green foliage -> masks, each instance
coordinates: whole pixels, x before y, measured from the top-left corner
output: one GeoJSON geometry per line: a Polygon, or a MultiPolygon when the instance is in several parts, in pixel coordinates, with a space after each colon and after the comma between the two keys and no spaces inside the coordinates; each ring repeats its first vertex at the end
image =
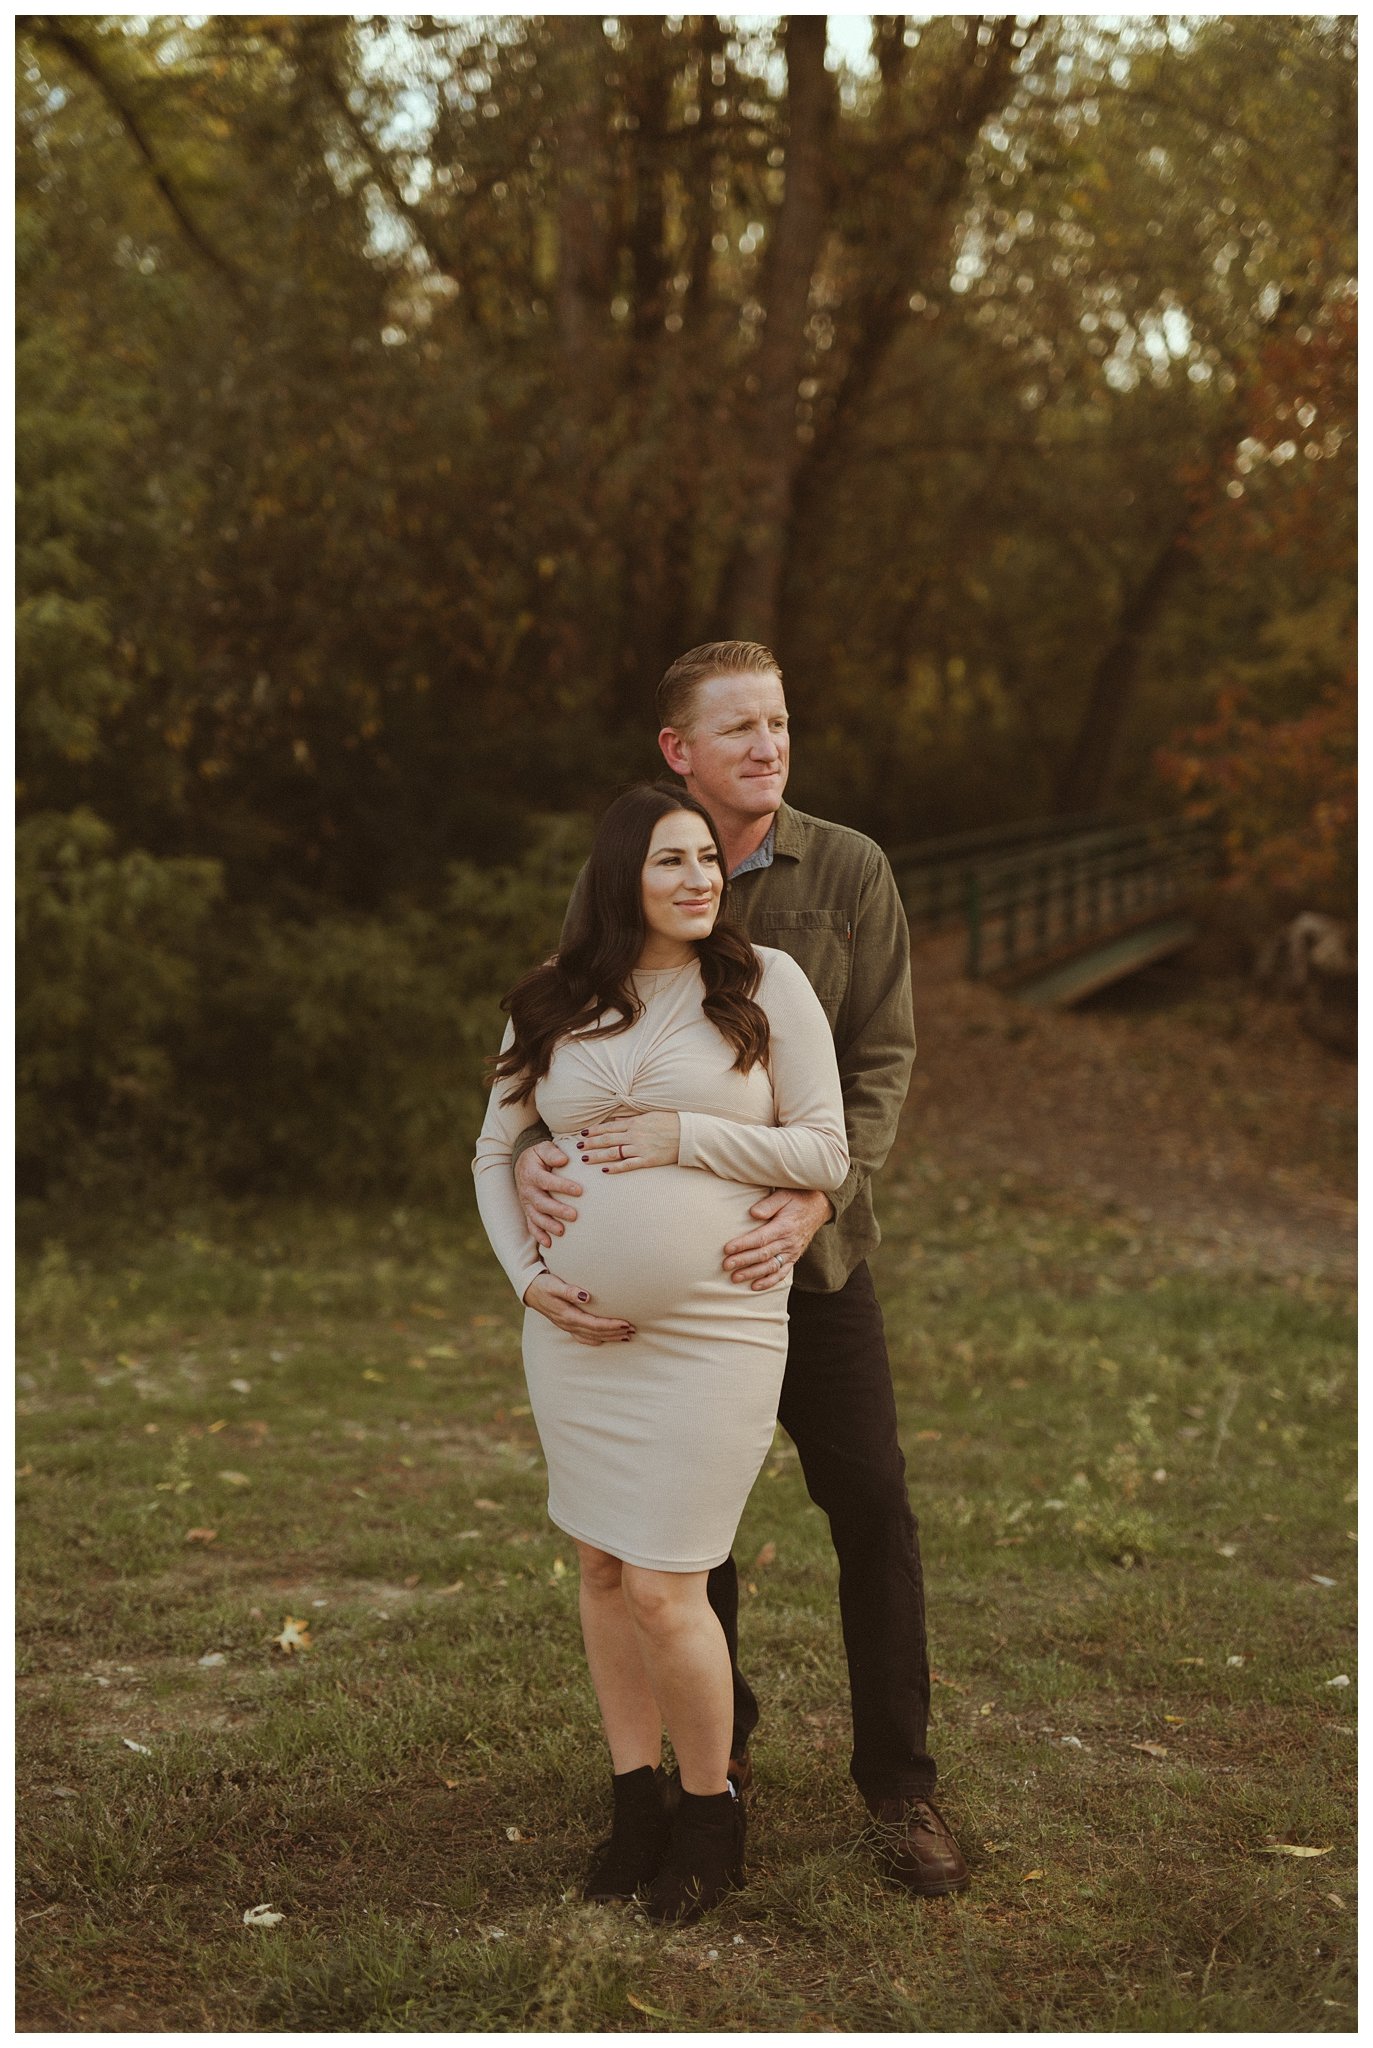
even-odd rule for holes
{"type": "Polygon", "coordinates": [[[221,890],[220,870],[212,861],[155,859],[142,852],[117,853],[110,829],[87,810],[69,814],[42,813],[21,823],[16,842],[18,1006],[16,1140],[22,1175],[32,1180],[61,1179],[97,1150],[116,1155],[132,1145],[166,1161],[169,1111],[174,1119],[177,1057],[198,1026],[199,994],[196,950],[221,890]]]}
{"type": "MultiPolygon", "coordinates": [[[[115,1055],[90,1039],[73,933],[109,913],[111,948],[129,967],[123,884],[90,889],[27,960],[58,987],[24,991],[26,1173],[49,1179],[96,1155],[177,1159],[231,1181],[408,1178],[451,1191],[497,995],[554,928],[531,817],[594,812],[626,776],[654,772],[651,686],[683,646],[751,626],[727,614],[734,567],[768,524],[781,561],[777,631],[797,728],[795,798],[895,843],[1045,809],[1115,635],[1168,533],[1194,528],[1189,572],[1138,626],[1148,652],[1123,734],[1118,798],[1138,810],[1160,806],[1157,748],[1213,720],[1240,667],[1259,667],[1260,722],[1319,772],[1307,725],[1337,681],[1308,627],[1348,609],[1353,587],[1353,46],[1346,18],[875,18],[874,65],[841,71],[807,314],[779,384],[767,342],[794,132],[780,17],[26,16],[17,64],[19,807],[42,868],[58,819],[98,818],[113,837],[77,860],[167,883],[142,994],[122,1008],[115,1055]],[[782,423],[786,503],[760,502],[752,460],[761,417],[782,423]],[[194,873],[221,878],[215,916],[193,918],[194,873]],[[507,931],[503,891],[529,926],[507,931]]],[[[1243,845],[1291,829],[1286,800],[1252,812],[1243,845]]]]}
{"type": "Polygon", "coordinates": [[[19,831],[19,1147],[24,1185],[40,1191],[132,1181],[147,1168],[205,1176],[227,1187],[304,1187],[341,1193],[419,1191],[451,1202],[469,1187],[471,1149],[486,1095],[482,1069],[501,1039],[500,994],[555,944],[584,843],[579,821],[545,820],[523,864],[490,870],[455,864],[438,910],[399,906],[390,917],[331,913],[308,922],[220,908],[221,875],[213,863],[114,853],[110,830],[88,813],[30,819],[19,831]]]}

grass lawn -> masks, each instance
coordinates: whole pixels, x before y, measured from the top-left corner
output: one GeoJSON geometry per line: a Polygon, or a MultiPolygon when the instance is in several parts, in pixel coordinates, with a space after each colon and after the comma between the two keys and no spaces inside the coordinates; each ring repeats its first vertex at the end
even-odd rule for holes
{"type": "Polygon", "coordinates": [[[1217,1270],[1059,1197],[934,1180],[909,1164],[889,1181],[879,1268],[927,1573],[941,1798],[975,1869],[964,1897],[923,1904],[884,1886],[858,1839],[832,1549],[780,1434],[740,1528],[745,1662],[764,1702],[747,1890],[698,1927],[673,1933],[570,1896],[608,1811],[607,1773],[579,1643],[573,1547],[545,1521],[543,1472],[518,1362],[519,1311],[469,1217],[213,1209],[105,1226],[48,1221],[46,1248],[21,1259],[19,1419],[19,2019],[26,2030],[587,2031],[1353,2030],[1353,1301],[1336,1281],[1217,1270]],[[287,1616],[308,1625],[308,1649],[277,1647],[287,1616]],[[285,1916],[271,1928],[243,1924],[259,1903],[285,1916]]]}

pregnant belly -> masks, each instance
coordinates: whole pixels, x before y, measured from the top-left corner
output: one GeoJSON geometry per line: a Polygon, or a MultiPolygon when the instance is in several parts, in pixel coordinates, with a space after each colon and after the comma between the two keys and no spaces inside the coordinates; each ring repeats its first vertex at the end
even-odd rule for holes
{"type": "MultiPolygon", "coordinates": [[[[620,1316],[641,1324],[683,1306],[695,1295],[731,1288],[721,1264],[724,1243],[756,1226],[748,1208],[767,1190],[723,1179],[700,1169],[660,1166],[619,1175],[584,1169],[577,1176],[586,1192],[577,1203],[578,1217],[543,1256],[552,1273],[591,1294],[592,1313],[620,1316]]],[[[562,1139],[563,1146],[575,1156],[571,1143],[562,1139]]]]}

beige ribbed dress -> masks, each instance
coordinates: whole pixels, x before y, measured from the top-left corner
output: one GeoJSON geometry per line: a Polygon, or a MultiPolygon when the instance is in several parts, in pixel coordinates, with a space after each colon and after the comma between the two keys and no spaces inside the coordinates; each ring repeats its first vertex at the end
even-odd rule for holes
{"type": "Polygon", "coordinates": [[[588,1348],[532,1309],[525,1314],[523,1348],[531,1405],[549,1470],[549,1518],[566,1533],[632,1564],[679,1572],[709,1569],[728,1556],[743,1505],[771,1442],[786,1357],[787,1286],[757,1292],[732,1284],[721,1263],[725,1241],[757,1227],[749,1206],[771,1188],[836,1189],[849,1169],[841,1093],[831,1030],[804,972],[788,955],[760,946],[763,973],[756,996],[772,1027],[768,1067],[733,1071],[734,1050],[704,1014],[699,965],[633,976],[643,1013],[627,1032],[600,1040],[576,1034],[560,1043],[532,1101],[505,1107],[497,1082],[473,1160],[479,1208],[493,1247],[519,1296],[544,1269],[590,1293],[590,1312],[633,1322],[635,1338],[588,1348]],[[513,1178],[512,1149],[521,1129],[541,1118],[574,1163],[568,1170],[584,1188],[576,1220],[544,1255],[527,1228],[513,1178]],[[612,1175],[576,1163],[579,1133],[626,1110],[676,1110],[681,1120],[679,1163],[612,1175]]]}

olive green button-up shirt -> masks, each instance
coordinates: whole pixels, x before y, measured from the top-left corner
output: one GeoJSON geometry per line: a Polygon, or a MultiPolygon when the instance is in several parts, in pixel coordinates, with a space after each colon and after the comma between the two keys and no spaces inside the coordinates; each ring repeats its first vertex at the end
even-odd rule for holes
{"type": "MultiPolygon", "coordinates": [[[[880,1243],[871,1184],[893,1145],[915,1055],[908,926],[888,859],[874,841],[853,830],[782,805],[776,813],[772,861],[730,878],[729,914],[753,942],[787,952],[801,965],[821,1002],[835,1039],[851,1165],[844,1183],[828,1195],[835,1217],[819,1230],[796,1269],[794,1283],[802,1292],[836,1292],[880,1243]]],[[[548,1134],[537,1125],[522,1136],[531,1143],[548,1134]]]]}
{"type": "Polygon", "coordinates": [[[894,1141],[915,1055],[909,937],[906,918],[889,862],[875,842],[856,831],[782,805],[776,816],[772,863],[730,881],[729,914],[754,942],[788,952],[801,965],[821,1001],[835,1039],[851,1163],[847,1179],[829,1198],[836,1215],[815,1237],[796,1269],[795,1285],[803,1291],[835,1292],[881,1241],[873,1204],[873,1177],[884,1163],[894,1141]]]}

